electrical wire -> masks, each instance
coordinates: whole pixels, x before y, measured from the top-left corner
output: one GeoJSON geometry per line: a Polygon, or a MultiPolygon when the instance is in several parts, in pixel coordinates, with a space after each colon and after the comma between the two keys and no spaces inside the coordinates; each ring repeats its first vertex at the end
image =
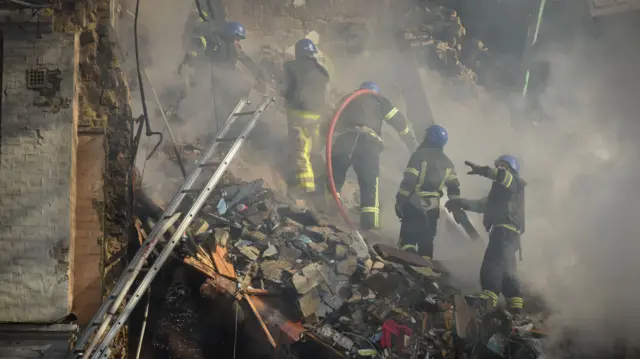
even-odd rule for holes
{"type": "Polygon", "coordinates": [[[157,149],[160,145],[163,139],[163,134],[159,132],[153,132],[150,126],[144,91],[144,87],[141,70],[139,54],[138,28],[140,0],[136,0],[136,4],[134,16],[134,50],[141,102],[143,112],[142,116],[138,118],[141,121],[131,121],[131,125],[130,154],[130,164],[128,176],[128,196],[129,206],[127,215],[129,235],[133,237],[134,229],[134,218],[135,198],[133,178],[135,170],[135,164],[142,130],[146,128],[146,137],[156,136],[160,137],[158,142],[151,152],[145,159],[145,163],[149,158],[157,149]],[[135,122],[140,122],[139,128],[135,132],[135,122]]]}
{"type": "Polygon", "coordinates": [[[233,359],[237,358],[236,357],[237,340],[238,328],[238,316],[239,306],[239,302],[236,302],[235,319],[234,339],[233,350],[233,359]]]}
{"type": "MultiPolygon", "coordinates": [[[[184,164],[180,155],[176,142],[175,137],[172,131],[164,110],[161,103],[158,95],[154,87],[150,77],[144,67],[142,70],[149,84],[155,99],[159,110],[165,123],[165,127],[162,132],[167,131],[170,137],[174,154],[176,157],[181,173],[186,182],[187,176],[184,164]]],[[[145,157],[148,158],[149,154],[145,157]]]]}
{"type": "MultiPolygon", "coordinates": [[[[163,134],[160,132],[155,132],[151,130],[145,96],[143,80],[140,62],[139,51],[138,30],[139,14],[140,0],[136,0],[136,6],[134,16],[134,44],[137,75],[138,79],[142,110],[143,110],[143,117],[145,129],[146,130],[145,135],[148,137],[155,136],[159,136],[159,141],[148,156],[152,156],[163,141],[163,134]]],[[[135,149],[137,153],[137,143],[135,149]]]]}

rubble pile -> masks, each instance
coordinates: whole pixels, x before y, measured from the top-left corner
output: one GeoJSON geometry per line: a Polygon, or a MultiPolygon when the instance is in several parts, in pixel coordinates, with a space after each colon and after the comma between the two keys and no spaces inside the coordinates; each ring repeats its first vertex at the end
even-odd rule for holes
{"type": "MultiPolygon", "coordinates": [[[[210,199],[183,238],[179,259],[207,276],[200,290],[204,297],[214,299],[221,296],[245,302],[247,310],[241,317],[253,316],[260,325],[262,340],[266,339],[275,350],[297,342],[317,342],[330,349],[333,357],[374,358],[451,358],[466,355],[477,358],[492,357],[479,352],[479,347],[499,358],[509,351],[511,358],[538,358],[542,343],[532,323],[519,318],[515,319],[502,312],[492,316],[480,316],[481,311],[467,303],[463,295],[448,285],[446,272],[437,262],[381,244],[369,248],[349,230],[333,224],[335,220],[312,211],[287,204],[263,186],[262,180],[243,183],[226,178],[224,186],[210,199]]],[[[153,223],[148,217],[146,229],[141,229],[141,238],[153,223]]]]}
{"type": "Polygon", "coordinates": [[[478,80],[477,69],[486,61],[488,54],[487,49],[482,41],[468,37],[460,18],[455,10],[442,6],[437,6],[423,3],[407,14],[405,20],[407,28],[404,32],[404,37],[413,47],[420,64],[426,64],[429,69],[439,72],[447,78],[474,83],[478,80]]]}

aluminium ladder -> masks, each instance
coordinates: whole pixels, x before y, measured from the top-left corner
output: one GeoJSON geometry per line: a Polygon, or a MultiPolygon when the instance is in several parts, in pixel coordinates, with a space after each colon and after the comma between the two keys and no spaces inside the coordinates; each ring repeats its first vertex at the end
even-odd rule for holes
{"type": "Polygon", "coordinates": [[[171,202],[117,282],[114,288],[79,338],[67,359],[107,359],[110,353],[110,347],[117,334],[125,323],[137,304],[188,228],[222,177],[231,162],[263,113],[276,98],[265,96],[254,111],[240,112],[250,102],[244,99],[240,100],[211,145],[197,163],[171,202]],[[129,298],[124,308],[120,309],[124,300],[156,245],[172,225],[180,216],[178,209],[187,195],[197,196],[190,208],[182,218],[178,227],[129,298]],[[239,116],[251,116],[238,137],[226,137],[239,116]],[[197,179],[202,175],[203,169],[217,167],[203,188],[194,188],[197,179]],[[233,143],[221,162],[211,161],[216,154],[219,144],[224,142],[233,143]]]}

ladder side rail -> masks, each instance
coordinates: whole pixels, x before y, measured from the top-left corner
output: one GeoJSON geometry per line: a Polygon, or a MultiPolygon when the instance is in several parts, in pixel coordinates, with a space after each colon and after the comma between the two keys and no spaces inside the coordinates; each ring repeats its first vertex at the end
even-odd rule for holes
{"type": "MultiPolygon", "coordinates": [[[[190,189],[202,172],[202,168],[196,165],[186,180],[181,187],[178,192],[165,211],[163,217],[172,216],[186,195],[183,191],[186,189],[190,189]]],[[[247,100],[241,99],[227,119],[223,127],[220,131],[220,133],[226,134],[231,128],[237,117],[236,113],[243,109],[248,102],[247,100]]],[[[202,163],[210,159],[215,153],[219,143],[214,140],[211,145],[201,158],[197,164],[202,163]]],[[[151,237],[152,231],[149,237],[151,237]]]]}
{"type": "MultiPolygon", "coordinates": [[[[178,207],[186,195],[183,191],[186,188],[190,188],[200,175],[202,171],[202,167],[196,166],[169,205],[162,216],[125,270],[123,274],[112,291],[108,296],[106,300],[95,315],[75,345],[73,350],[70,354],[69,359],[76,357],[77,351],[87,343],[91,335],[96,329],[96,322],[103,320],[95,340],[99,340],[99,337],[103,335],[112,317],[120,306],[128,290],[131,286],[153,249],[157,244],[160,238],[168,228],[159,233],[164,224],[175,211],[178,207]],[[117,292],[117,297],[113,297],[117,292]],[[106,318],[103,317],[108,314],[106,318]]],[[[228,118],[220,132],[222,134],[226,134],[230,129],[236,118],[236,113],[240,112],[248,103],[246,99],[241,99],[236,106],[228,118]]],[[[218,143],[217,141],[213,141],[213,143],[203,156],[200,162],[204,163],[215,153],[218,143]]],[[[89,353],[94,348],[95,344],[90,347],[89,353]]]]}
{"type": "Polygon", "coordinates": [[[270,103],[273,102],[274,98],[265,96],[255,111],[253,115],[244,129],[225,156],[220,166],[215,172],[186,215],[166,246],[161,253],[132,296],[98,348],[95,358],[99,358],[103,353],[107,351],[111,343],[153,280],[178,243],[186,230],[200,210],[222,177],[230,163],[241,147],[247,136],[255,126],[258,119],[270,103]]]}

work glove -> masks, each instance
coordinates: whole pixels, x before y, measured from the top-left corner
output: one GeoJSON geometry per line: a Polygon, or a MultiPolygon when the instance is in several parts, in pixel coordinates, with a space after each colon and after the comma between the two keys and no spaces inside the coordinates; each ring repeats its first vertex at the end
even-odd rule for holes
{"type": "Polygon", "coordinates": [[[475,175],[488,176],[490,169],[490,167],[486,166],[481,166],[474,163],[470,161],[465,161],[464,163],[465,165],[470,167],[470,171],[467,172],[468,175],[475,175]]]}
{"type": "Polygon", "coordinates": [[[402,219],[403,217],[402,209],[400,205],[396,203],[395,207],[395,211],[396,215],[399,219],[402,219]]]}
{"type": "Polygon", "coordinates": [[[469,208],[468,207],[461,198],[456,198],[458,199],[450,199],[445,203],[445,207],[450,213],[455,214],[455,212],[462,210],[466,210],[469,208]]]}

